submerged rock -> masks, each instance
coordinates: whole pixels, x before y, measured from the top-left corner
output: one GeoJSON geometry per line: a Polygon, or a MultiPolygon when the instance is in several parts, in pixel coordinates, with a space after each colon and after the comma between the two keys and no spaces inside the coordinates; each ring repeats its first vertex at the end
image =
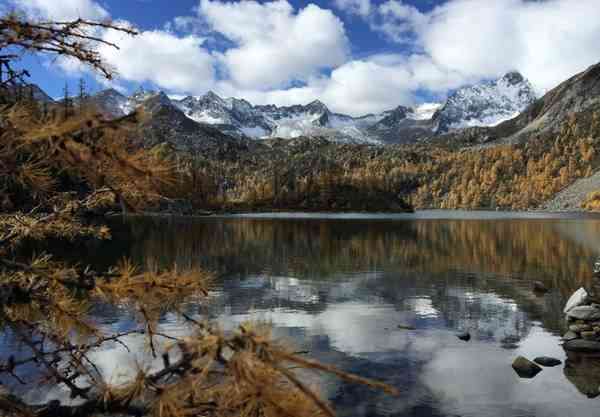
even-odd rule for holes
{"type": "Polygon", "coordinates": [[[513,361],[512,367],[518,375],[522,378],[531,378],[535,377],[538,373],[542,371],[542,368],[535,363],[530,361],[523,356],[519,356],[513,361]]]}
{"type": "Polygon", "coordinates": [[[463,333],[459,333],[456,335],[460,340],[465,341],[469,341],[471,338],[471,336],[469,332],[461,332],[463,333]]]}
{"type": "Polygon", "coordinates": [[[508,350],[514,350],[519,348],[521,346],[517,344],[512,343],[514,344],[503,344],[502,343],[501,348],[508,350]]]}
{"type": "Polygon", "coordinates": [[[563,344],[563,348],[568,351],[589,353],[600,352],[600,342],[596,341],[578,339],[568,341],[563,344]]]}
{"type": "Polygon", "coordinates": [[[501,339],[501,343],[504,344],[516,344],[520,342],[521,340],[521,338],[519,336],[515,335],[508,335],[501,339]]]}
{"type": "Polygon", "coordinates": [[[566,314],[572,309],[576,307],[584,305],[587,301],[589,296],[586,290],[582,287],[573,293],[567,302],[563,311],[566,314]]]}
{"type": "Polygon", "coordinates": [[[541,357],[535,357],[534,362],[540,365],[547,367],[553,367],[562,364],[562,361],[558,359],[550,357],[543,356],[541,357]]]}
{"type": "Polygon", "coordinates": [[[501,346],[502,348],[507,349],[517,349],[521,340],[520,336],[514,335],[508,335],[506,336],[500,340],[501,346]]]}
{"type": "Polygon", "coordinates": [[[572,319],[576,319],[588,321],[596,320],[600,319],[600,309],[593,306],[582,305],[578,306],[572,308],[568,311],[567,316],[572,319]]]}

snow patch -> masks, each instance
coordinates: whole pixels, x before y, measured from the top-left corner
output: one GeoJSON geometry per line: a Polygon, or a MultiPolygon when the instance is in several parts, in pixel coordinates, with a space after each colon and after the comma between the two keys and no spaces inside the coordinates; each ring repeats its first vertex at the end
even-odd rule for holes
{"type": "Polygon", "coordinates": [[[414,120],[431,120],[436,111],[440,109],[444,105],[441,103],[424,103],[414,108],[414,112],[410,113],[407,117],[414,120]]]}
{"type": "Polygon", "coordinates": [[[263,128],[259,126],[254,126],[256,127],[241,127],[240,129],[243,134],[249,137],[257,139],[264,138],[268,136],[269,132],[263,128]]]}

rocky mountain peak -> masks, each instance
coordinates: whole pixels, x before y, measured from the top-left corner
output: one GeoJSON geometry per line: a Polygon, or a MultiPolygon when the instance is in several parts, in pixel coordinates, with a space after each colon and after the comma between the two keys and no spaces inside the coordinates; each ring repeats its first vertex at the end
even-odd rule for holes
{"type": "Polygon", "coordinates": [[[211,90],[210,90],[203,95],[201,97],[202,100],[219,101],[223,101],[223,99],[217,94],[211,90]]]}
{"type": "Polygon", "coordinates": [[[414,113],[414,109],[404,106],[400,105],[394,109],[385,113],[387,115],[377,123],[380,126],[388,128],[394,126],[414,113]]]}
{"type": "Polygon", "coordinates": [[[436,133],[444,133],[461,128],[481,126],[493,126],[515,117],[536,100],[536,96],[532,84],[518,72],[512,71],[493,81],[485,81],[475,85],[461,88],[451,94],[443,107],[436,112],[433,119],[436,124],[436,133]]]}
{"type": "Polygon", "coordinates": [[[329,109],[327,107],[324,103],[317,99],[316,99],[305,106],[305,109],[309,112],[314,114],[317,113],[329,113],[329,109]]]}
{"type": "Polygon", "coordinates": [[[527,80],[525,78],[520,72],[516,71],[511,71],[507,73],[500,79],[511,85],[516,85],[522,83],[527,80]]]}
{"type": "Polygon", "coordinates": [[[125,98],[127,97],[115,89],[113,88],[109,88],[101,91],[96,94],[96,96],[105,97],[112,97],[125,98]]]}

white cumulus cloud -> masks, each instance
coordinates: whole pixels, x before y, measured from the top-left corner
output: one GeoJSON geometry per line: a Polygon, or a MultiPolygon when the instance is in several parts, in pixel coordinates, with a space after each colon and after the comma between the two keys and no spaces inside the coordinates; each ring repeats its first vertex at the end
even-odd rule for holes
{"type": "Polygon", "coordinates": [[[293,80],[304,80],[324,69],[332,68],[344,63],[348,55],[348,41],[342,21],[330,11],[311,4],[296,12],[290,3],[283,0],[261,3],[255,1],[229,2],[202,0],[197,11],[208,23],[213,31],[218,32],[235,44],[223,53],[221,59],[231,80],[242,88],[248,88],[264,90],[288,85],[293,80]]]}
{"type": "Polygon", "coordinates": [[[44,17],[59,20],[68,20],[80,18],[100,20],[108,18],[109,14],[107,10],[92,0],[10,0],[15,7],[26,12],[30,15],[44,17]]]}
{"type": "Polygon", "coordinates": [[[370,0],[334,0],[334,5],[339,9],[347,13],[354,14],[365,17],[371,13],[372,9],[372,5],[370,0]]]}
{"type": "MultiPolygon", "coordinates": [[[[383,54],[352,56],[350,39],[353,34],[331,10],[312,4],[296,8],[286,0],[261,2],[255,1],[198,0],[195,13],[157,24],[158,29],[144,31],[135,39],[110,31],[102,35],[120,45],[120,50],[102,46],[101,52],[106,61],[117,70],[122,79],[137,82],[149,81],[170,93],[201,94],[210,88],[225,96],[243,97],[255,103],[294,104],[320,99],[335,111],[357,115],[417,103],[422,95],[442,98],[453,89],[485,79],[496,78],[511,70],[520,70],[541,93],[600,60],[600,0],[448,0],[426,12],[402,0],[387,0],[379,4],[368,0],[333,0],[330,4],[346,16],[364,19],[379,40],[391,52],[383,54]]],[[[108,11],[98,2],[86,0],[8,0],[31,15],[60,19],[80,17],[102,19],[110,17],[108,11]]],[[[79,66],[59,61],[68,70],[80,70],[79,66]]]]}
{"type": "Polygon", "coordinates": [[[136,37],[126,36],[114,31],[105,32],[104,39],[119,45],[118,50],[107,45],[101,47],[100,52],[106,62],[115,68],[120,77],[131,81],[142,82],[148,81],[154,83],[162,88],[175,92],[189,92],[200,93],[211,87],[215,79],[214,59],[212,55],[202,47],[203,39],[194,35],[179,37],[169,32],[157,30],[153,31],[143,31],[136,37]]]}
{"type": "Polygon", "coordinates": [[[481,1],[477,0],[450,0],[426,14],[399,0],[389,0],[378,7],[376,14],[370,18],[373,26],[398,42],[412,41],[414,48],[418,48],[430,58],[431,62],[451,73],[463,74],[465,78],[484,78],[495,77],[516,68],[530,79],[536,88],[541,92],[553,87],[565,79],[600,60],[600,8],[597,0],[548,0],[542,1],[508,0],[481,1]]]}

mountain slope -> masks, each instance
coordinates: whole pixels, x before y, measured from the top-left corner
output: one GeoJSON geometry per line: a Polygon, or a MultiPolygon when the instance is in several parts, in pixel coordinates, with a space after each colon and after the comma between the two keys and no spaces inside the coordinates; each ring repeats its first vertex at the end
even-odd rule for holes
{"type": "Polygon", "coordinates": [[[516,118],[499,125],[496,134],[503,137],[508,137],[512,140],[518,140],[528,137],[532,132],[545,133],[550,133],[559,131],[566,120],[572,115],[595,111],[600,109],[600,64],[596,64],[565,81],[536,101],[516,118]]]}
{"type": "Polygon", "coordinates": [[[402,106],[398,106],[396,109],[389,111],[383,113],[384,117],[366,129],[367,134],[386,144],[390,144],[413,143],[424,139],[431,136],[433,132],[431,120],[416,112],[414,109],[402,106]]]}
{"type": "Polygon", "coordinates": [[[100,112],[110,117],[120,117],[129,114],[134,108],[130,99],[116,90],[114,89],[106,89],[89,98],[88,102],[92,104],[100,112]]]}
{"type": "Polygon", "coordinates": [[[248,141],[244,141],[225,134],[213,126],[197,122],[189,118],[178,108],[172,102],[163,92],[146,95],[137,108],[141,109],[142,119],[140,127],[145,146],[152,146],[162,143],[170,143],[175,149],[193,153],[209,153],[218,159],[229,159],[239,152],[247,151],[253,144],[248,141]]]}

